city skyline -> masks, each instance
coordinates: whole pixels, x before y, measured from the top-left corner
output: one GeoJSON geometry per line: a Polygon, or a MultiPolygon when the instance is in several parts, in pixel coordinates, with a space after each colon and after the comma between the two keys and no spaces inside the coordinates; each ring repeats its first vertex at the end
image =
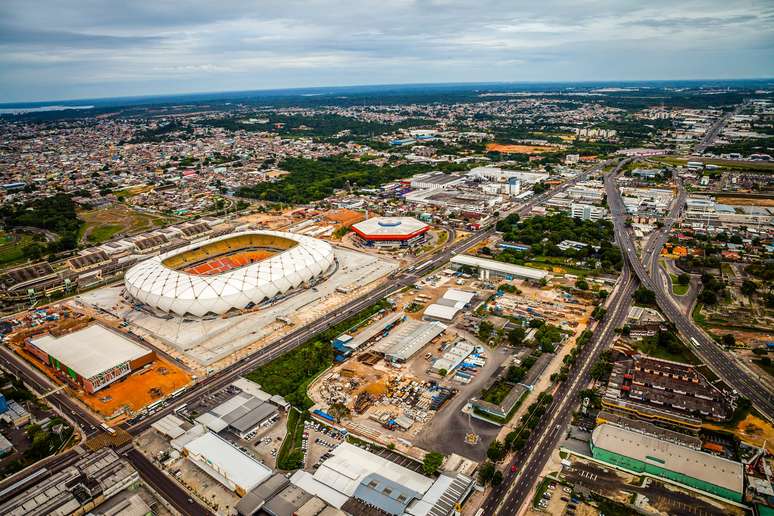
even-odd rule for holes
{"type": "Polygon", "coordinates": [[[261,3],[259,10],[252,2],[232,2],[214,7],[208,2],[189,2],[184,6],[141,2],[108,10],[88,2],[67,4],[67,9],[48,2],[2,4],[0,76],[4,86],[0,102],[11,102],[293,88],[388,84],[499,82],[545,82],[736,79],[768,77],[774,69],[773,9],[764,2],[748,2],[740,6],[704,0],[675,6],[629,3],[578,7],[568,2],[548,2],[536,7],[491,2],[484,4],[417,2],[385,6],[375,3],[340,4],[335,10],[326,4],[261,3]]]}

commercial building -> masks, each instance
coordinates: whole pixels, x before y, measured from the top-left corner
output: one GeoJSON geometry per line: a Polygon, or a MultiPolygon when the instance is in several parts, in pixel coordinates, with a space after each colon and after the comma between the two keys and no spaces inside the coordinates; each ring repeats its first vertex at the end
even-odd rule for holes
{"type": "Polygon", "coordinates": [[[440,299],[426,308],[423,314],[423,319],[430,321],[438,321],[448,323],[452,321],[459,311],[468,306],[475,296],[475,293],[463,291],[455,289],[448,289],[440,299]]]}
{"type": "Polygon", "coordinates": [[[56,372],[60,377],[82,388],[89,393],[93,393],[128,375],[132,372],[152,362],[155,358],[155,352],[140,345],[122,334],[98,324],[94,324],[86,328],[58,337],[49,334],[25,340],[25,349],[56,372]]]}
{"type": "Polygon", "coordinates": [[[638,473],[643,473],[671,480],[687,486],[737,502],[742,502],[744,481],[742,464],[681,445],[608,424],[601,424],[593,430],[590,444],[594,459],[638,473]]]}
{"type": "Polygon", "coordinates": [[[374,217],[355,224],[351,226],[352,230],[357,236],[360,243],[369,247],[390,248],[403,248],[416,246],[425,242],[426,234],[432,227],[427,224],[411,217],[374,217]]]}
{"type": "Polygon", "coordinates": [[[0,506],[0,514],[7,516],[25,516],[87,514],[115,495],[135,484],[139,481],[139,475],[129,464],[107,447],[82,458],[72,465],[49,476],[44,476],[27,488],[14,493],[12,497],[0,506]]]}
{"type": "Polygon", "coordinates": [[[379,514],[421,516],[446,516],[453,513],[456,504],[463,502],[472,491],[474,480],[462,474],[442,474],[435,480],[355,446],[344,442],[331,451],[331,457],[325,460],[313,474],[302,470],[297,471],[290,479],[291,483],[320,498],[332,506],[350,514],[379,514]]]}
{"type": "Polygon", "coordinates": [[[243,453],[233,445],[212,432],[206,431],[200,425],[173,441],[173,447],[182,445],[182,452],[197,466],[216,480],[240,496],[242,496],[262,483],[272,475],[272,470],[247,454],[243,453]]]}
{"type": "Polygon", "coordinates": [[[508,170],[497,167],[477,167],[472,169],[468,173],[468,177],[483,180],[501,183],[506,183],[513,179],[517,180],[521,183],[533,184],[550,178],[549,174],[536,172],[508,170]]]}
{"type": "Polygon", "coordinates": [[[595,181],[594,183],[585,183],[576,185],[567,189],[567,196],[572,199],[583,202],[598,203],[602,201],[604,197],[604,185],[595,181]]]}
{"type": "Polygon", "coordinates": [[[436,373],[443,370],[449,373],[453,371],[458,367],[473,353],[475,346],[463,340],[456,343],[444,352],[442,356],[434,361],[431,370],[436,373]]]}
{"type": "Polygon", "coordinates": [[[226,429],[243,438],[271,420],[277,417],[278,413],[277,407],[267,400],[262,400],[246,392],[241,392],[196,418],[197,422],[205,426],[214,432],[218,433],[226,429]]]}
{"type": "Polygon", "coordinates": [[[439,322],[426,322],[408,319],[395,329],[386,337],[381,340],[373,349],[384,354],[386,360],[400,363],[409,360],[412,356],[426,345],[445,331],[446,325],[439,322]]]}
{"type": "Polygon", "coordinates": [[[579,203],[573,203],[571,206],[571,216],[574,218],[579,218],[582,220],[600,220],[606,218],[607,211],[605,208],[579,203]]]}
{"type": "Polygon", "coordinates": [[[456,174],[448,174],[441,172],[432,172],[414,176],[408,181],[408,185],[413,189],[448,189],[464,182],[464,177],[456,174]]]}
{"type": "Polygon", "coordinates": [[[452,257],[450,261],[453,268],[458,269],[465,267],[476,269],[479,273],[481,279],[486,280],[493,276],[508,279],[522,279],[538,281],[549,277],[549,273],[546,271],[483,258],[461,254],[452,257]]]}
{"type": "Polygon", "coordinates": [[[332,343],[337,352],[344,357],[348,356],[353,352],[357,350],[372,339],[389,331],[397,324],[399,324],[401,319],[405,320],[406,314],[399,311],[380,319],[376,319],[358,333],[354,337],[348,334],[342,334],[335,338],[332,343]]]}

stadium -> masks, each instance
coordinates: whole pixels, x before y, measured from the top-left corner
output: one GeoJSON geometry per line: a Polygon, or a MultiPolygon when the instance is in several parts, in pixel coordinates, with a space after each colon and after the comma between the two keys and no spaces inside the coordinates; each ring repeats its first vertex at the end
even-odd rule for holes
{"type": "Polygon", "coordinates": [[[307,236],[275,231],[246,231],[192,244],[149,259],[129,269],[125,276],[125,290],[134,300],[160,312],[199,317],[224,314],[230,311],[245,309],[304,285],[321,276],[335,264],[333,248],[327,243],[307,236]]]}
{"type": "Polygon", "coordinates": [[[411,217],[374,217],[350,226],[357,237],[358,241],[363,245],[371,247],[390,248],[410,247],[423,243],[426,238],[425,234],[432,228],[427,224],[411,217]]]}

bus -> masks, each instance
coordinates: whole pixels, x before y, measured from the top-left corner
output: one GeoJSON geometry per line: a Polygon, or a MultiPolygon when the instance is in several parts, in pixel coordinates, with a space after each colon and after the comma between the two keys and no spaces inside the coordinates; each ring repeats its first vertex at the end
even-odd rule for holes
{"type": "Polygon", "coordinates": [[[106,424],[104,423],[103,422],[100,426],[104,431],[112,435],[116,434],[115,430],[106,424]]]}
{"type": "Polygon", "coordinates": [[[692,339],[690,339],[693,345],[697,348],[701,347],[700,346],[699,342],[693,337],[690,338],[692,339]]]}

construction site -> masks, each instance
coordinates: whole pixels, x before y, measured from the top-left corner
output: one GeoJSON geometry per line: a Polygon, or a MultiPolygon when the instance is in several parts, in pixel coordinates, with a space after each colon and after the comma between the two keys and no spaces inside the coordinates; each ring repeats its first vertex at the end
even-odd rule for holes
{"type": "Polygon", "coordinates": [[[335,311],[339,307],[371,290],[385,277],[398,267],[394,261],[352,250],[335,247],[336,266],[329,273],[303,288],[299,288],[248,309],[228,313],[218,317],[179,317],[172,314],[161,317],[126,298],[123,286],[106,287],[78,296],[67,302],[72,308],[87,311],[96,319],[118,322],[187,367],[197,375],[203,375],[237,361],[278,339],[295,327],[304,325],[335,311]]]}

